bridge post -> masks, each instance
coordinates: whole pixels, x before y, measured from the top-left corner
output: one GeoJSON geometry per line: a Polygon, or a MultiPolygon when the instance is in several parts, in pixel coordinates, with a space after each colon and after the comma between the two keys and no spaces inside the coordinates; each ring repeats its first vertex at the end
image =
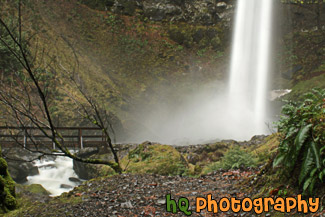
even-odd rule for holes
{"type": "Polygon", "coordinates": [[[26,149],[27,142],[26,129],[24,132],[24,149],[26,149]]]}
{"type": "Polygon", "coordinates": [[[85,148],[83,146],[83,137],[81,135],[81,149],[85,148]]]}
{"type": "Polygon", "coordinates": [[[82,130],[83,129],[79,128],[78,133],[78,143],[80,144],[78,144],[81,149],[83,149],[83,143],[82,130]]]}

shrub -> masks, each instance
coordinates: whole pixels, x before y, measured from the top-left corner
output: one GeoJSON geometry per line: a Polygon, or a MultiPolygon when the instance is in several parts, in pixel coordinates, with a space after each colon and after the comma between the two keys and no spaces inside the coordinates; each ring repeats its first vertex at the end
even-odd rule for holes
{"type": "Polygon", "coordinates": [[[278,153],[273,163],[273,167],[280,165],[284,166],[285,172],[294,175],[295,173],[299,173],[298,181],[304,193],[308,193],[312,194],[315,186],[324,182],[325,170],[325,98],[325,89],[313,89],[311,92],[304,95],[304,101],[301,103],[289,102],[283,107],[282,111],[283,115],[278,123],[278,131],[282,134],[282,139],[278,149],[278,153]]]}
{"type": "Polygon", "coordinates": [[[228,150],[225,154],[221,161],[212,163],[209,165],[204,169],[204,173],[207,173],[221,169],[227,170],[231,169],[235,169],[249,167],[255,167],[257,162],[257,160],[249,153],[242,149],[238,146],[235,146],[235,147],[228,150]]]}

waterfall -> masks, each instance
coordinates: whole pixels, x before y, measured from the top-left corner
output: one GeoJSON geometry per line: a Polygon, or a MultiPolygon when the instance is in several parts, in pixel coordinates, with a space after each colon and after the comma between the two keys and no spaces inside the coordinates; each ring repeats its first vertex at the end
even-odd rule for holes
{"type": "Polygon", "coordinates": [[[230,64],[229,80],[225,84],[218,80],[209,82],[194,93],[187,95],[185,99],[179,101],[167,103],[162,102],[150,107],[146,104],[145,108],[140,106],[138,114],[140,114],[139,123],[143,123],[147,127],[141,128],[138,123],[134,129],[134,137],[130,142],[142,142],[146,140],[155,141],[168,144],[186,144],[208,143],[223,139],[248,140],[254,135],[271,133],[267,124],[273,121],[272,112],[268,105],[268,98],[270,74],[271,45],[272,28],[273,24],[273,8],[274,0],[237,0],[237,4],[234,23],[230,64]]]}
{"type": "Polygon", "coordinates": [[[235,123],[237,131],[241,131],[247,134],[266,133],[266,109],[269,67],[270,63],[270,57],[272,25],[272,18],[273,0],[238,0],[233,41],[232,53],[230,70],[229,91],[229,100],[228,104],[229,108],[232,113],[231,118],[235,123]]]}

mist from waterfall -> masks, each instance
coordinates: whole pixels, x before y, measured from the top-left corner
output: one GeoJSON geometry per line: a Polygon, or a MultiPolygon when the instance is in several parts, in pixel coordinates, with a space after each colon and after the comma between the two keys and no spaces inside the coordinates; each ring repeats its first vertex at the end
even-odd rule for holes
{"type": "Polygon", "coordinates": [[[271,133],[267,125],[274,120],[268,119],[267,103],[268,99],[268,89],[271,53],[271,44],[273,12],[273,0],[238,0],[237,3],[232,42],[231,59],[228,84],[223,81],[215,80],[189,94],[172,102],[161,102],[153,106],[143,103],[135,114],[138,123],[133,130],[133,137],[127,142],[142,142],[146,140],[169,144],[194,144],[211,142],[222,139],[248,140],[254,135],[271,133]]]}

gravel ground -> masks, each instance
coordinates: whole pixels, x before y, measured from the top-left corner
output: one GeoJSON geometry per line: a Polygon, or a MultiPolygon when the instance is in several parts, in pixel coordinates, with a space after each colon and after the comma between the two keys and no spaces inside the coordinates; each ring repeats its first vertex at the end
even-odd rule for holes
{"type": "MultiPolygon", "coordinates": [[[[255,172],[228,171],[230,172],[220,172],[196,178],[152,175],[146,174],[138,175],[130,174],[126,174],[110,177],[102,178],[85,183],[78,188],[60,197],[52,199],[52,201],[45,203],[39,203],[31,209],[27,209],[21,212],[18,216],[63,216],[118,217],[149,216],[187,216],[182,212],[173,214],[166,211],[166,195],[171,194],[172,199],[178,200],[181,197],[187,197],[190,201],[191,216],[257,216],[275,216],[271,213],[266,213],[259,215],[252,212],[248,213],[219,212],[215,214],[208,212],[205,210],[200,213],[195,213],[195,201],[196,197],[205,197],[209,194],[212,194],[213,199],[218,200],[224,197],[228,198],[233,197],[240,199],[251,196],[249,194],[239,191],[238,182],[248,178],[255,174],[255,172]],[[61,203],[66,199],[69,203],[61,203]]],[[[315,216],[324,216],[324,214],[314,215],[315,216]]],[[[292,216],[299,216],[296,213],[292,216]]]]}

